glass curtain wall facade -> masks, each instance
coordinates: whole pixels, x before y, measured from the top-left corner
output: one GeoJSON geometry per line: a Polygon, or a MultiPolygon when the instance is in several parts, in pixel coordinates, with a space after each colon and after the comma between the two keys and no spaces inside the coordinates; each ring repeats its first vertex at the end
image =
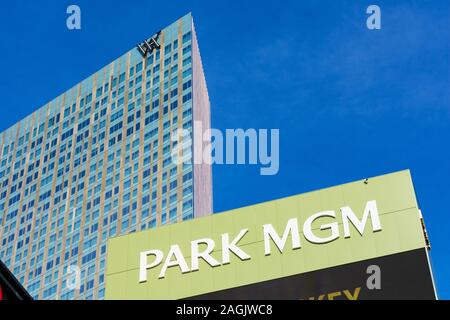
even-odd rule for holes
{"type": "MultiPolygon", "coordinates": [[[[188,14],[160,32],[158,40],[160,47],[143,56],[136,47],[7,130],[0,134],[0,258],[35,299],[104,299],[104,280],[107,238],[207,215],[212,212],[211,167],[207,165],[177,164],[172,161],[171,153],[178,144],[171,138],[178,128],[188,129],[193,137],[193,119],[203,120],[203,130],[210,125],[210,106],[191,14],[188,14]],[[73,280],[79,269],[79,286],[73,280]]],[[[193,148],[189,144],[178,152],[183,156],[193,154],[193,148]]]]}

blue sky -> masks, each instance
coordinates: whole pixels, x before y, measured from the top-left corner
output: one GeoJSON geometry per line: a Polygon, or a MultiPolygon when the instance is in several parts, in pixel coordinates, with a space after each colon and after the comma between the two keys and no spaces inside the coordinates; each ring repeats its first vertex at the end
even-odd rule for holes
{"type": "Polygon", "coordinates": [[[280,128],[280,173],[273,177],[259,176],[259,167],[243,166],[218,166],[214,168],[214,208],[216,212],[409,168],[412,172],[420,205],[424,214],[432,245],[432,261],[440,297],[450,299],[450,252],[448,248],[450,221],[450,213],[446,206],[450,193],[446,179],[450,177],[450,150],[448,146],[450,135],[450,6],[449,0],[343,1],[304,0],[300,1],[152,1],[148,0],[108,1],[30,1],[16,1],[2,2],[0,12],[0,56],[2,75],[0,79],[1,104],[0,131],[5,129],[133,47],[137,43],[188,12],[193,12],[212,104],[212,123],[215,128],[280,128]],[[71,4],[79,4],[82,12],[82,31],[69,31],[66,27],[66,7],[71,4]],[[366,7],[375,3],[382,8],[382,31],[369,31],[366,27],[366,7]]]}

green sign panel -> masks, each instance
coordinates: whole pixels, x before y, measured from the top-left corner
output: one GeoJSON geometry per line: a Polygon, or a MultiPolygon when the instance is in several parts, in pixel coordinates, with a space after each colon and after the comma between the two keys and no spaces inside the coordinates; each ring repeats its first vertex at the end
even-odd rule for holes
{"type": "Polygon", "coordinates": [[[229,289],[248,286],[288,277],[425,248],[425,241],[412,182],[409,170],[395,173],[230,211],[190,221],[109,239],[106,278],[106,299],[179,299],[202,296],[214,292],[225,292],[229,289]]]}

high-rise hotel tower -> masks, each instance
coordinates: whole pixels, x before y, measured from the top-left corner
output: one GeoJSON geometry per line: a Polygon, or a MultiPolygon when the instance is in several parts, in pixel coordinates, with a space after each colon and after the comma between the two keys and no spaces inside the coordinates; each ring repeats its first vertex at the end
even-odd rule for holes
{"type": "Polygon", "coordinates": [[[192,18],[189,14],[152,36],[116,60],[0,134],[0,258],[35,299],[102,299],[104,295],[104,281],[107,238],[207,215],[212,212],[212,186],[211,167],[207,164],[198,165],[174,162],[171,155],[175,149],[182,158],[194,152],[191,144],[172,139],[178,128],[185,128],[194,136],[193,121],[202,121],[203,130],[210,127],[210,104],[192,18]]]}

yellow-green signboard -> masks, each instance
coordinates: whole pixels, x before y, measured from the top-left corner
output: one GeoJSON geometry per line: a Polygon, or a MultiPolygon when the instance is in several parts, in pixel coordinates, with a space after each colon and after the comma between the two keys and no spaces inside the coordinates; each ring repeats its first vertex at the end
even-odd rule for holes
{"type": "MultiPolygon", "coordinates": [[[[420,291],[425,295],[416,297],[434,297],[431,275],[427,262],[426,245],[419,211],[409,170],[391,174],[221,213],[207,217],[109,239],[106,276],[106,299],[180,299],[193,297],[206,298],[272,298],[268,292],[277,293],[277,297],[300,298],[330,298],[330,293],[320,291],[333,290],[331,297],[359,298],[361,289],[365,298],[369,289],[378,290],[376,282],[370,289],[370,277],[380,272],[382,282],[384,264],[386,277],[407,283],[407,292],[420,291]],[[428,278],[417,289],[409,287],[408,271],[403,271],[404,279],[396,274],[396,268],[404,268],[403,263],[413,263],[418,256],[424,261],[423,268],[428,278]],[[364,276],[345,284],[346,274],[351,277],[364,267],[364,276]],[[293,285],[300,287],[299,293],[283,296],[283,291],[295,292],[298,288],[293,285]],[[301,291],[303,287],[315,287],[316,291],[301,291]],[[335,289],[333,285],[344,286],[335,289]],[[358,265],[361,261],[368,265],[358,265]]],[[[399,293],[394,285],[389,297],[399,293]]]]}

